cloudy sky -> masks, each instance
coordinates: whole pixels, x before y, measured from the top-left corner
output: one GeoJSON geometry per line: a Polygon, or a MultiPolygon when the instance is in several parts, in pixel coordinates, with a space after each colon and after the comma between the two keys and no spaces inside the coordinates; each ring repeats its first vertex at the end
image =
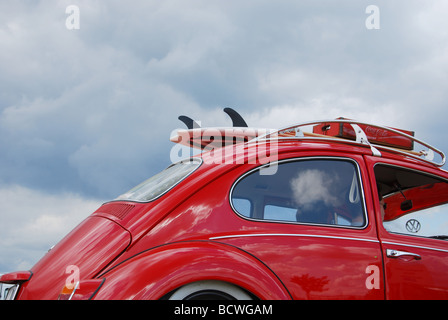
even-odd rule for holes
{"type": "Polygon", "coordinates": [[[233,107],[243,115],[250,126],[279,127],[298,122],[342,116],[416,131],[416,136],[448,151],[445,127],[448,98],[448,2],[444,0],[342,0],[338,1],[294,0],[128,0],[1,0],[0,8],[0,273],[29,268],[58,240],[103,202],[112,199],[170,164],[170,133],[183,125],[176,118],[185,113],[207,126],[231,124],[221,108],[233,107]],[[79,9],[79,21],[70,9],[71,5],[79,9]],[[366,8],[376,5],[376,16],[366,8]]]}

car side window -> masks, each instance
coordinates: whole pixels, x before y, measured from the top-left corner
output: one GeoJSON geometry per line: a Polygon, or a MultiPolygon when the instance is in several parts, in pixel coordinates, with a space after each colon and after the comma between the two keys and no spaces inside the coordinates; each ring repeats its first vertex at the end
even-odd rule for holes
{"type": "Polygon", "coordinates": [[[315,158],[311,159],[297,159],[280,162],[276,173],[272,175],[259,174],[262,167],[252,171],[240,178],[231,190],[231,203],[234,210],[243,217],[252,219],[285,222],[331,225],[354,227],[363,227],[366,223],[362,186],[357,165],[354,161],[345,159],[315,158]]]}
{"type": "Polygon", "coordinates": [[[382,213],[383,225],[386,230],[393,233],[424,237],[443,239],[448,239],[448,182],[433,176],[418,172],[402,168],[383,165],[376,165],[375,172],[378,189],[382,207],[382,213]]]}

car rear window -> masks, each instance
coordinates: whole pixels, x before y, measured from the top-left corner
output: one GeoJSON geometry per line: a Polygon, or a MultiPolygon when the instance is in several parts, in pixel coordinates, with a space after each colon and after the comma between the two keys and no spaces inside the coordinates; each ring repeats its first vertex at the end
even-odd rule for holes
{"type": "Polygon", "coordinates": [[[184,179],[199,167],[201,163],[201,159],[189,159],[173,164],[164,170],[148,179],[117,198],[114,200],[119,200],[143,202],[153,201],[167,192],[184,179]]]}

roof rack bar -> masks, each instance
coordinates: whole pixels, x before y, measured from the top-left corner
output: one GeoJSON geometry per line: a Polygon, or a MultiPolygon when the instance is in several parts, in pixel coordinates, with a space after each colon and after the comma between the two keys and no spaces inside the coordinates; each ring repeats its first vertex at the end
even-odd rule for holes
{"type": "Polygon", "coordinates": [[[360,144],[370,146],[374,155],[380,156],[380,154],[377,148],[413,157],[420,160],[439,167],[443,166],[446,162],[446,155],[440,150],[423,141],[418,139],[413,136],[399,130],[379,125],[347,119],[332,119],[330,120],[326,120],[306,122],[282,128],[273,132],[258,137],[253,140],[257,140],[277,138],[286,139],[307,139],[332,140],[337,139],[342,142],[360,144]],[[391,132],[397,135],[401,136],[428,149],[426,150],[417,151],[415,150],[407,150],[379,144],[374,141],[369,141],[365,133],[359,126],[365,126],[372,127],[391,132]],[[321,124],[332,124],[334,123],[350,124],[354,128],[356,135],[356,141],[349,140],[345,138],[330,136],[308,132],[304,132],[301,127],[318,125],[321,124]],[[437,154],[439,155],[442,161],[438,162],[434,161],[434,155],[437,154]]]}

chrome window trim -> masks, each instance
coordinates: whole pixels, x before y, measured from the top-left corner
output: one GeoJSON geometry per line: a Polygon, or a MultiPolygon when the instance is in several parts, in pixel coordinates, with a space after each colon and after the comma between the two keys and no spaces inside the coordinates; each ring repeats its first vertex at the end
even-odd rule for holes
{"type": "Polygon", "coordinates": [[[264,223],[275,223],[297,225],[310,225],[315,226],[361,230],[366,228],[369,224],[369,219],[365,200],[364,185],[363,180],[358,162],[355,159],[348,157],[320,156],[309,156],[307,157],[297,157],[279,160],[272,163],[268,163],[254,168],[243,174],[233,183],[229,193],[229,203],[234,213],[238,216],[246,220],[264,223]],[[232,197],[234,189],[239,182],[252,173],[262,168],[289,162],[304,161],[308,161],[311,160],[334,160],[351,162],[355,165],[358,176],[358,181],[360,185],[362,201],[362,207],[364,212],[365,224],[362,226],[348,226],[342,225],[318,224],[301,222],[261,219],[251,218],[243,215],[237,211],[232,202],[232,197]]]}
{"type": "Polygon", "coordinates": [[[357,241],[368,242],[379,243],[379,240],[375,239],[358,238],[352,237],[337,236],[323,235],[310,234],[280,233],[261,233],[259,234],[245,234],[227,235],[212,237],[209,238],[209,240],[215,240],[235,238],[254,237],[297,237],[320,238],[335,239],[342,240],[346,240],[357,241]]]}
{"type": "MultiPolygon", "coordinates": [[[[385,241],[381,241],[381,243],[391,245],[403,246],[407,247],[423,249],[435,251],[444,252],[448,253],[448,249],[443,249],[431,247],[415,245],[411,244],[406,244],[397,242],[385,241]]],[[[441,241],[445,241],[447,240],[443,240],[441,241]]],[[[433,238],[432,240],[434,240],[433,238]]]]}

